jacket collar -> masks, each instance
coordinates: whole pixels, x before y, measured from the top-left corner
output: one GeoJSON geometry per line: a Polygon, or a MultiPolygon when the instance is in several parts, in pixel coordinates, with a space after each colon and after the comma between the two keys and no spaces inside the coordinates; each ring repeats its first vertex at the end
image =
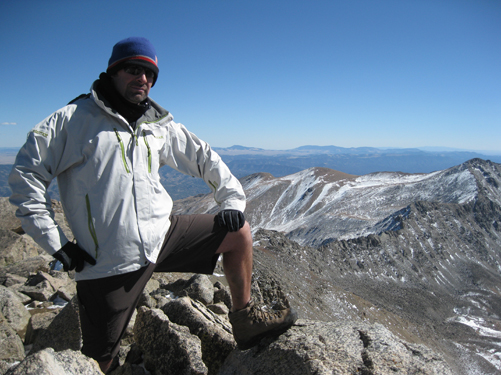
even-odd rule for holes
{"type": "MultiPolygon", "coordinates": [[[[168,116],[172,119],[172,115],[168,111],[162,107],[160,105],[150,98],[148,98],[149,105],[147,110],[134,122],[138,124],[145,122],[152,122],[157,121],[168,116]]],[[[119,111],[115,109],[107,98],[100,92],[99,87],[99,80],[93,81],[90,91],[95,103],[105,111],[114,116],[116,116],[124,120],[129,124],[127,120],[119,111]]]]}

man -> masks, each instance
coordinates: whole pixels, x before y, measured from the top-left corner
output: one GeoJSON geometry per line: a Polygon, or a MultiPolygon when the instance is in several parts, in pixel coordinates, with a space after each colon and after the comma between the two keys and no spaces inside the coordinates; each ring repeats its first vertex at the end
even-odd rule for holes
{"type": "Polygon", "coordinates": [[[18,155],[9,179],[12,192],[11,202],[18,206],[17,215],[21,220],[24,229],[38,244],[62,263],[65,271],[75,269],[83,340],[82,352],[98,361],[103,371],[108,369],[119,348],[120,341],[143,289],[153,272],[189,272],[212,274],[219,254],[223,254],[223,267],[231,292],[233,305],[230,320],[238,346],[243,349],[253,346],[265,335],[285,330],[294,323],[297,314],[289,309],[274,311],[260,310],[251,300],[252,250],[251,230],[244,218],[245,196],[241,185],[214,151],[182,125],[174,122],[171,114],[148,97],[158,77],[159,71],[155,49],[146,38],[131,37],[118,42],[113,48],[107,69],[92,86],[90,94],[82,95],[35,126],[18,155]],[[158,169],[165,164],[183,173],[204,179],[220,206],[218,215],[171,216],[172,200],[160,183],[158,169]],[[56,176],[63,208],[76,242],[69,241],[55,221],[47,188],[56,176]]]}

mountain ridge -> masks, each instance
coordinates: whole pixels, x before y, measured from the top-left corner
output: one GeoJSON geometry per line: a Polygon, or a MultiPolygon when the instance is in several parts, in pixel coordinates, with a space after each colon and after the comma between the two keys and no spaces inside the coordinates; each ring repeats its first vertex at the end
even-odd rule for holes
{"type": "MultiPolygon", "coordinates": [[[[478,188],[478,179],[486,176],[496,184],[501,184],[494,172],[485,166],[496,169],[497,164],[479,159],[473,159],[468,162],[452,168],[427,174],[407,174],[399,172],[381,172],[360,176],[355,176],[324,168],[315,167],[291,175],[275,178],[261,173],[248,176],[241,180],[247,195],[248,207],[245,214],[253,227],[286,232],[290,238],[303,245],[317,246],[325,241],[345,239],[379,233],[391,227],[393,216],[415,201],[438,201],[442,203],[464,203],[474,198],[478,188]],[[476,176],[472,171],[478,171],[476,176]],[[276,212],[281,212],[277,217],[276,212]]],[[[218,209],[209,194],[198,198],[193,212],[214,211],[218,209]]],[[[495,202],[501,202],[498,191],[483,186],[495,202]]]]}

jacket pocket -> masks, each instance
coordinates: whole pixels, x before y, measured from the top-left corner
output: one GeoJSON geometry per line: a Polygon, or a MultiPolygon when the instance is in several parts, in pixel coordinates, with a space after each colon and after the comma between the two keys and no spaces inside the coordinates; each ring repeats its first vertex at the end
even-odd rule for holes
{"type": "Polygon", "coordinates": [[[127,173],[130,173],[130,170],[127,163],[125,151],[125,147],[121,137],[117,129],[118,128],[114,128],[115,133],[121,149],[121,156],[125,169],[127,173]]]}
{"type": "Polygon", "coordinates": [[[86,204],[88,220],[88,228],[91,236],[95,245],[95,257],[97,260],[99,245],[95,228],[92,216],[90,201],[88,194],[87,193],[85,197],[86,199],[86,204]]]}
{"type": "Polygon", "coordinates": [[[152,156],[151,149],[147,140],[145,131],[143,131],[143,137],[145,144],[147,148],[148,166],[148,172],[151,173],[152,156]]]}

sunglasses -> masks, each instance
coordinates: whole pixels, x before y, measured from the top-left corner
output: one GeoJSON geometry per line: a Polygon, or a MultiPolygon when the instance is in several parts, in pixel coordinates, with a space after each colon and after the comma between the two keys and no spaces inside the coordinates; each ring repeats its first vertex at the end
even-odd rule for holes
{"type": "Polygon", "coordinates": [[[155,74],[152,70],[136,65],[127,65],[123,70],[128,74],[136,76],[144,74],[148,78],[154,78],[155,74]]]}

